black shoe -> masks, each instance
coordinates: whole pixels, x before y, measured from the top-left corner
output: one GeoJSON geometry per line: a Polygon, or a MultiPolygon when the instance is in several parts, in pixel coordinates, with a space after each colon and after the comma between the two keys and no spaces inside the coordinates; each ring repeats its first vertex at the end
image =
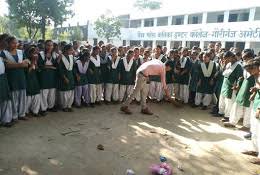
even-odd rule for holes
{"type": "Polygon", "coordinates": [[[64,108],[63,111],[64,112],[69,112],[68,108],[64,108]]]}
{"type": "Polygon", "coordinates": [[[40,113],[40,117],[41,116],[43,117],[47,115],[47,112],[45,111],[41,111],[40,113]]]}
{"type": "Polygon", "coordinates": [[[15,124],[13,122],[10,122],[2,124],[3,127],[9,128],[13,126],[15,124]]]}
{"type": "Polygon", "coordinates": [[[192,104],[191,107],[193,108],[197,108],[198,106],[194,104],[192,104]]]}
{"type": "Polygon", "coordinates": [[[224,117],[220,120],[223,122],[229,122],[229,117],[224,117]]]}
{"type": "Polygon", "coordinates": [[[94,108],[95,106],[95,104],[94,103],[90,103],[90,107],[94,108]]]}
{"type": "Polygon", "coordinates": [[[29,119],[26,117],[18,117],[18,121],[19,120],[27,121],[29,119]]]}
{"type": "Polygon", "coordinates": [[[224,117],[224,114],[223,114],[215,113],[217,114],[213,114],[213,117],[224,117]]]}
{"type": "Polygon", "coordinates": [[[207,110],[207,106],[203,106],[202,105],[201,110],[207,110]]]}
{"type": "Polygon", "coordinates": [[[101,105],[101,102],[99,101],[94,104],[98,105],[101,105]]]}
{"type": "Polygon", "coordinates": [[[73,112],[73,109],[72,108],[68,108],[68,112],[73,112]]]}
{"type": "Polygon", "coordinates": [[[252,136],[251,132],[247,134],[243,137],[246,139],[247,139],[251,140],[251,136],[252,136]]]}
{"type": "Polygon", "coordinates": [[[48,111],[53,112],[57,112],[58,111],[56,107],[52,107],[54,108],[48,109],[48,111]]]}

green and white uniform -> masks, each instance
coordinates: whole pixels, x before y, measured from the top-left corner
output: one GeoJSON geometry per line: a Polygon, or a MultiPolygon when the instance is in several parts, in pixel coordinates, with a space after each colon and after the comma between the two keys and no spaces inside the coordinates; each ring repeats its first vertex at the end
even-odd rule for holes
{"type": "Polygon", "coordinates": [[[112,98],[113,101],[118,101],[119,99],[119,77],[120,73],[119,64],[121,58],[119,57],[117,57],[115,61],[112,60],[112,56],[108,56],[108,62],[107,67],[108,71],[106,87],[105,96],[105,100],[109,102],[110,102],[112,98]]]}
{"type": "Polygon", "coordinates": [[[40,109],[41,101],[40,86],[38,78],[38,69],[34,66],[31,70],[27,69],[26,73],[27,91],[26,89],[27,97],[27,104],[26,113],[32,112],[34,114],[38,114],[40,109]]]}
{"type": "Polygon", "coordinates": [[[224,117],[229,117],[230,115],[231,108],[235,100],[236,96],[236,90],[235,92],[232,88],[237,82],[239,78],[243,76],[243,71],[242,67],[239,62],[236,62],[232,64],[230,63],[227,64],[226,67],[225,71],[223,73],[224,78],[222,86],[221,91],[219,102],[219,114],[223,114],[226,116],[224,117]]]}
{"type": "Polygon", "coordinates": [[[45,52],[43,51],[41,51],[39,55],[38,63],[39,71],[39,79],[41,91],[41,111],[46,111],[47,109],[51,109],[55,106],[56,98],[56,89],[58,84],[57,82],[58,78],[57,67],[58,66],[57,59],[58,56],[57,53],[53,52],[51,56],[51,58],[47,58],[45,52]],[[52,66],[55,68],[49,68],[45,66],[52,66]]]}
{"type": "Polygon", "coordinates": [[[249,99],[251,94],[250,92],[250,88],[254,87],[255,83],[255,78],[249,74],[245,69],[244,71],[243,80],[241,80],[242,84],[241,83],[239,91],[236,97],[236,99],[231,109],[229,122],[234,125],[236,125],[241,118],[243,118],[243,126],[250,128],[250,115],[252,108],[252,104],[250,100],[249,99]]]}
{"type": "MultiPolygon", "coordinates": [[[[6,69],[8,81],[11,92],[12,102],[12,111],[13,119],[17,119],[19,117],[25,117],[26,109],[26,82],[25,69],[23,68],[15,68],[11,69],[6,69]]],[[[9,51],[5,50],[3,52],[3,58],[14,63],[22,63],[24,58],[23,55],[23,51],[17,49],[17,53],[16,55],[12,55],[9,51]]]]}
{"type": "Polygon", "coordinates": [[[201,82],[200,86],[197,87],[196,97],[195,100],[195,104],[198,105],[203,104],[203,106],[209,106],[212,100],[212,96],[214,91],[214,84],[211,85],[210,82],[213,81],[214,76],[216,72],[216,66],[214,62],[212,61],[208,62],[210,63],[206,63],[202,62],[200,65],[198,80],[199,81],[201,82]]]}
{"type": "Polygon", "coordinates": [[[136,62],[132,59],[129,62],[126,57],[125,57],[121,59],[118,66],[119,66],[120,72],[120,82],[119,97],[119,101],[123,101],[131,94],[132,94],[135,82],[137,66],[136,62]]]}
{"type": "Polygon", "coordinates": [[[72,105],[74,100],[74,90],[75,86],[74,79],[74,75],[73,71],[74,63],[73,57],[72,55],[66,56],[62,55],[62,58],[58,66],[58,70],[59,76],[58,83],[59,81],[58,87],[60,95],[60,102],[62,109],[71,108],[72,105]],[[69,82],[66,84],[64,80],[64,76],[65,77],[67,78],[69,82]]]}
{"type": "Polygon", "coordinates": [[[4,62],[2,57],[0,57],[0,122],[3,124],[10,123],[12,120],[12,110],[11,95],[8,83],[7,75],[5,72],[5,67],[4,62]]]}
{"type": "Polygon", "coordinates": [[[180,100],[184,102],[184,103],[188,103],[189,97],[189,84],[190,74],[191,66],[191,62],[189,57],[183,57],[179,59],[180,64],[180,68],[181,72],[185,71],[187,72],[182,75],[179,75],[179,83],[180,85],[179,90],[179,94],[180,100]]]}
{"type": "Polygon", "coordinates": [[[98,54],[95,59],[92,55],[90,58],[90,61],[88,71],[88,76],[90,91],[90,97],[91,103],[100,102],[102,97],[103,92],[102,85],[102,81],[101,66],[100,57],[98,54]]]}
{"type": "MultiPolygon", "coordinates": [[[[157,101],[161,101],[163,98],[163,92],[161,80],[160,76],[154,75],[153,76],[149,76],[150,83],[149,88],[149,95],[151,99],[156,99],[157,101]]],[[[153,54],[152,57],[152,59],[156,59],[160,60],[163,63],[165,63],[167,59],[165,58],[163,54],[161,54],[157,59],[155,56],[155,54],[153,54]]]]}

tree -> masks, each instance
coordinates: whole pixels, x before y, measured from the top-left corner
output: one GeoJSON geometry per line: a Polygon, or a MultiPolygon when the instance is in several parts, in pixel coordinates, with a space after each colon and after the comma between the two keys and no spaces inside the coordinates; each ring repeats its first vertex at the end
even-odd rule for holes
{"type": "Polygon", "coordinates": [[[148,9],[153,10],[160,9],[162,4],[163,3],[159,0],[136,0],[135,5],[134,3],[134,7],[136,7],[140,9],[148,9]]]}
{"type": "Polygon", "coordinates": [[[8,34],[17,36],[19,34],[18,29],[18,27],[16,23],[8,18],[7,16],[0,16],[0,33],[8,33],[8,34]]]}
{"type": "Polygon", "coordinates": [[[77,40],[81,41],[83,39],[83,35],[82,31],[79,26],[76,27],[72,29],[74,30],[72,30],[70,38],[72,41],[77,40]]]}
{"type": "Polygon", "coordinates": [[[119,38],[121,34],[120,30],[121,26],[120,20],[117,17],[111,16],[112,17],[108,16],[102,15],[95,21],[95,25],[94,29],[99,37],[108,39],[107,40],[107,42],[109,42],[111,38],[119,38]]]}
{"type": "Polygon", "coordinates": [[[25,27],[29,37],[31,39],[35,38],[35,37],[38,32],[38,30],[41,30],[42,38],[45,39],[46,27],[47,26],[51,24],[51,22],[53,22],[55,27],[58,25],[60,25],[67,19],[73,15],[73,13],[68,7],[72,6],[73,0],[7,0],[7,2],[9,6],[9,15],[11,19],[16,20],[20,27],[25,27]]]}

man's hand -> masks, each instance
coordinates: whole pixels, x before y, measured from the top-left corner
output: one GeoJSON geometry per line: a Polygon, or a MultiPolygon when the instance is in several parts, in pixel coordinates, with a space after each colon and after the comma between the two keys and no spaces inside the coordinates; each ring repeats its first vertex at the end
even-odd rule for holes
{"type": "Polygon", "coordinates": [[[69,79],[65,77],[64,78],[64,82],[67,86],[69,83],[69,79]]]}
{"type": "Polygon", "coordinates": [[[256,111],[256,112],[255,116],[258,120],[260,116],[259,117],[260,113],[260,109],[259,107],[256,111]]]}

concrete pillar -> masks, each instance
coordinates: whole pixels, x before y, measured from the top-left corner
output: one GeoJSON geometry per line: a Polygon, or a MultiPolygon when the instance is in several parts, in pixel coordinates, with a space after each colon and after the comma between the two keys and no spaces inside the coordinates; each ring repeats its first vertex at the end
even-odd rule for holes
{"type": "Polygon", "coordinates": [[[207,12],[203,12],[202,20],[202,24],[206,24],[207,22],[207,12]]]}
{"type": "Polygon", "coordinates": [[[229,11],[224,11],[224,23],[228,23],[229,17],[229,11]]]}
{"type": "Polygon", "coordinates": [[[188,14],[184,15],[184,25],[187,25],[188,23],[188,15],[186,15],[188,14]]]}
{"type": "Polygon", "coordinates": [[[144,27],[144,19],[141,19],[141,27],[144,27]]]}
{"type": "Polygon", "coordinates": [[[141,47],[142,46],[144,45],[144,41],[142,39],[140,42],[141,47]]]}
{"type": "Polygon", "coordinates": [[[154,22],[154,27],[158,26],[157,25],[157,18],[153,18],[154,22]]]}
{"type": "Polygon", "coordinates": [[[186,47],[186,41],[182,41],[182,47],[186,47]]]}
{"type": "Polygon", "coordinates": [[[205,42],[204,41],[200,41],[200,43],[199,47],[203,50],[204,50],[204,46],[205,42]]]}
{"type": "Polygon", "coordinates": [[[156,48],[156,40],[153,40],[152,47],[153,49],[156,48]]]}
{"type": "Polygon", "coordinates": [[[249,42],[245,42],[245,49],[251,48],[251,43],[249,42]]]}
{"type": "Polygon", "coordinates": [[[171,41],[167,41],[166,44],[166,45],[168,52],[171,48],[170,43],[171,45],[171,41]]]}
{"type": "Polygon", "coordinates": [[[226,42],[224,41],[222,41],[221,44],[222,44],[222,48],[226,48],[225,47],[226,42]]]}
{"type": "Polygon", "coordinates": [[[172,16],[168,16],[168,26],[171,26],[172,24],[172,16]]]}
{"type": "Polygon", "coordinates": [[[250,8],[249,16],[249,20],[247,21],[254,21],[256,11],[256,7],[252,7],[254,8],[250,8]]]}

